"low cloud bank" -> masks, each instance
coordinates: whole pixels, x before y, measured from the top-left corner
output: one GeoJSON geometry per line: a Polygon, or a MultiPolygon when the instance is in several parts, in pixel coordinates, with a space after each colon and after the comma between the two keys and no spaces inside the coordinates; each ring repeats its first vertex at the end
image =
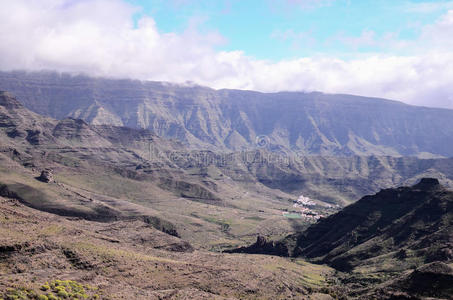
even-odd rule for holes
{"type": "Polygon", "coordinates": [[[453,108],[453,53],[452,49],[453,23],[453,9],[435,23],[424,27],[417,41],[393,41],[400,47],[409,47],[411,51],[409,56],[372,54],[347,60],[328,56],[307,57],[275,62],[255,59],[240,51],[219,51],[215,49],[226,40],[217,32],[201,34],[196,27],[188,27],[183,33],[162,33],[152,18],[146,16],[134,23],[134,15],[140,9],[123,1],[113,0],[71,1],[67,0],[7,1],[0,0],[0,70],[53,70],[88,74],[98,76],[121,77],[182,83],[188,81],[216,88],[234,88],[264,91],[321,91],[329,93],[346,93],[389,98],[403,101],[411,104],[453,108]]]}

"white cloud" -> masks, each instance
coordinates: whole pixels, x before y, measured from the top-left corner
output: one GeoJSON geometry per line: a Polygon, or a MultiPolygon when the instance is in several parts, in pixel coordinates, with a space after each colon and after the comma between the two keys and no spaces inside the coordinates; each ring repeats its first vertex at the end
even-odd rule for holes
{"type": "Polygon", "coordinates": [[[422,14],[431,13],[447,9],[453,9],[453,1],[433,1],[429,2],[425,1],[426,2],[406,2],[403,6],[404,10],[408,12],[415,13],[420,13],[422,14]]]}
{"type": "MultiPolygon", "coordinates": [[[[236,88],[266,91],[295,90],[316,90],[333,93],[349,93],[398,99],[409,103],[453,108],[453,57],[451,36],[453,36],[453,11],[449,12],[436,22],[424,28],[419,40],[409,43],[399,41],[392,36],[387,43],[400,43],[399,47],[410,47],[415,49],[410,56],[385,55],[371,54],[347,60],[324,56],[309,57],[275,62],[255,59],[239,51],[216,51],[216,46],[224,42],[224,38],[216,32],[200,34],[194,25],[181,34],[160,32],[154,20],[148,17],[140,19],[135,27],[132,17],[139,9],[119,0],[83,0],[76,1],[54,0],[18,0],[12,1],[0,0],[0,5],[9,9],[0,11],[0,70],[22,69],[31,70],[50,69],[73,72],[82,72],[95,75],[181,82],[190,81],[216,88],[236,88]]],[[[373,45],[380,40],[370,32],[364,32],[359,38],[346,40],[357,45],[373,45]]]]}
{"type": "Polygon", "coordinates": [[[419,41],[420,46],[424,48],[430,48],[443,49],[447,51],[452,51],[453,43],[453,9],[450,10],[437,21],[433,24],[425,26],[422,31],[419,41]]]}
{"type": "Polygon", "coordinates": [[[44,68],[65,71],[75,71],[86,72],[97,75],[130,76],[144,79],[157,77],[170,80],[180,80],[178,73],[185,77],[197,68],[203,78],[211,78],[212,73],[210,60],[216,55],[212,47],[223,41],[221,36],[215,33],[200,35],[195,28],[189,27],[183,34],[161,34],[152,18],[141,18],[135,28],[132,17],[136,8],[118,0],[66,1],[60,0],[26,1],[16,0],[11,9],[0,11],[0,18],[3,22],[0,28],[0,65],[1,69],[14,69],[21,68],[34,70],[44,68]]]}

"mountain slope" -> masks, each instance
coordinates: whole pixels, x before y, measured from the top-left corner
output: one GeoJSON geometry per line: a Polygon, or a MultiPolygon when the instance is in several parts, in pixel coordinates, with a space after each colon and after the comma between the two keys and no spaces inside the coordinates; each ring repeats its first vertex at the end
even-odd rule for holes
{"type": "Polygon", "coordinates": [[[180,235],[197,246],[209,248],[225,247],[247,241],[258,231],[272,235],[281,235],[291,232],[294,223],[282,216],[282,212],[291,207],[294,196],[262,185],[255,180],[241,183],[224,174],[214,165],[204,165],[206,153],[187,151],[180,143],[163,139],[146,130],[104,125],[92,125],[77,119],[66,119],[59,121],[43,117],[26,109],[9,93],[0,92],[0,195],[12,197],[31,207],[61,215],[108,222],[127,219],[140,219],[166,232],[180,235]],[[45,183],[37,180],[42,170],[53,169],[54,182],[45,183]]]}
{"type": "Polygon", "coordinates": [[[274,237],[284,236],[308,226],[313,220],[300,214],[300,208],[294,206],[300,195],[311,197],[317,203],[309,209],[312,214],[325,215],[337,211],[336,204],[345,205],[366,194],[401,183],[412,183],[422,176],[434,176],[442,178],[442,183],[453,187],[453,159],[431,159],[380,157],[323,157],[315,156],[301,157],[279,156],[264,150],[234,153],[188,150],[179,143],[161,138],[146,130],[104,125],[93,125],[77,119],[64,119],[59,121],[43,117],[28,110],[7,93],[0,93],[0,183],[3,187],[3,193],[13,195],[29,206],[64,215],[82,217],[89,219],[109,221],[128,218],[140,218],[164,230],[173,230],[193,244],[202,247],[222,249],[249,243],[258,234],[274,237]],[[41,171],[51,168],[56,182],[48,184],[36,180],[41,171]],[[169,220],[174,226],[158,220],[169,220]]]}
{"type": "Polygon", "coordinates": [[[412,187],[402,187],[383,190],[372,196],[366,196],[355,203],[348,206],[339,212],[321,220],[311,226],[303,232],[289,236],[279,242],[269,242],[261,238],[252,246],[238,249],[234,252],[265,253],[297,257],[305,257],[317,262],[326,263],[342,271],[361,270],[371,269],[375,271],[400,271],[426,263],[437,261],[449,262],[453,261],[453,207],[453,192],[442,187],[437,179],[425,178],[412,187]]]}
{"type": "Polygon", "coordinates": [[[339,269],[349,270],[355,267],[378,263],[378,257],[392,253],[398,259],[404,261],[408,266],[419,258],[425,263],[439,260],[448,261],[453,260],[453,197],[453,193],[441,187],[436,179],[425,178],[412,187],[404,187],[384,190],[373,196],[367,196],[336,214],[323,220],[308,229],[302,235],[297,237],[296,246],[293,256],[303,256],[326,262],[339,269]]]}
{"type": "Polygon", "coordinates": [[[221,300],[252,299],[331,299],[325,293],[323,298],[311,297],[315,292],[328,291],[326,277],[332,274],[332,269],[313,265],[299,260],[292,262],[283,258],[257,257],[242,255],[228,255],[192,249],[186,242],[158,231],[138,220],[121,220],[109,223],[96,222],[77,219],[69,219],[29,208],[13,200],[0,197],[0,298],[7,300],[12,299],[48,299],[38,295],[54,295],[53,300],[58,293],[58,299],[211,299],[221,300]],[[79,290],[82,295],[69,296],[65,293],[59,293],[58,284],[65,292],[76,294],[79,290]],[[72,290],[66,280],[71,280],[72,290]],[[74,280],[78,288],[74,288],[74,280]]]}
{"type": "Polygon", "coordinates": [[[425,178],[414,186],[385,189],[374,195],[365,197],[337,213],[322,219],[305,230],[277,241],[272,241],[259,236],[255,244],[228,251],[234,253],[267,254],[303,258],[309,261],[328,265],[338,270],[336,282],[344,295],[348,295],[347,299],[451,299],[453,295],[452,283],[453,275],[453,192],[441,186],[437,179],[425,178]]]}
{"type": "Polygon", "coordinates": [[[28,108],[41,114],[59,119],[70,117],[83,119],[92,124],[106,124],[149,129],[161,136],[175,138],[193,147],[215,150],[239,150],[256,148],[257,144],[273,151],[282,150],[296,152],[300,154],[343,155],[415,155],[425,157],[441,156],[448,157],[453,156],[453,110],[409,106],[395,101],[346,95],[331,95],[319,93],[264,93],[234,90],[214,90],[202,87],[185,87],[162,83],[94,78],[53,73],[0,72],[0,89],[8,90],[18,96],[28,108]]]}

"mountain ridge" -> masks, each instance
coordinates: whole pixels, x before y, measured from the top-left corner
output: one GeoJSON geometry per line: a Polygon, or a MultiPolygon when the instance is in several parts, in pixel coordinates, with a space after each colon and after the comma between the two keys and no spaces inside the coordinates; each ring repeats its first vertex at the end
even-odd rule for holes
{"type": "MultiPolygon", "coordinates": [[[[419,159],[414,157],[364,156],[341,157],[335,156],[307,156],[289,153],[274,152],[261,148],[249,151],[233,152],[223,152],[192,150],[178,141],[164,139],[145,129],[136,129],[107,125],[93,125],[79,119],[67,118],[59,121],[43,117],[28,110],[7,92],[9,101],[14,104],[14,109],[7,110],[0,117],[5,123],[2,127],[7,129],[6,133],[11,139],[5,140],[5,145],[22,139],[35,146],[45,147],[74,147],[83,151],[95,151],[97,157],[104,148],[106,153],[128,150],[117,164],[126,166],[130,174],[155,173],[154,166],[158,165],[172,168],[173,172],[177,170],[199,169],[201,175],[208,169],[214,169],[225,178],[229,178],[240,184],[248,185],[256,182],[270,189],[276,189],[294,195],[302,194],[321,201],[343,205],[382,188],[405,183],[411,184],[421,177],[436,176],[447,186],[453,187],[453,159],[419,159]]],[[[211,189],[216,179],[207,186],[211,189]]]]}
{"type": "Polygon", "coordinates": [[[12,91],[30,110],[58,119],[69,117],[80,118],[92,124],[104,124],[137,128],[146,128],[163,137],[177,139],[193,149],[207,149],[217,151],[237,151],[261,148],[276,152],[290,152],[305,155],[332,155],[336,156],[375,155],[434,157],[453,157],[453,126],[450,121],[453,117],[453,110],[411,106],[397,101],[338,94],[291,92],[269,93],[225,89],[219,90],[196,86],[180,86],[155,82],[94,78],[53,73],[0,72],[0,89],[12,91]]]}

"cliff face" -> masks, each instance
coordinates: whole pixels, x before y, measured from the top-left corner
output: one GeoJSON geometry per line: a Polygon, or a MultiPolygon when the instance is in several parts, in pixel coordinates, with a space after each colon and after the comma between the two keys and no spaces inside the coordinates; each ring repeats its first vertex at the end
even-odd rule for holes
{"type": "Polygon", "coordinates": [[[0,88],[12,92],[32,111],[58,119],[69,117],[82,119],[92,124],[104,124],[137,128],[146,128],[161,136],[175,138],[193,147],[215,150],[237,150],[257,148],[257,143],[264,148],[273,151],[283,150],[296,152],[300,154],[343,155],[384,155],[453,156],[453,110],[409,106],[395,101],[346,95],[330,95],[319,93],[263,93],[234,90],[214,90],[202,87],[185,87],[155,82],[146,82],[127,80],[115,80],[44,73],[0,72],[0,88]]]}

